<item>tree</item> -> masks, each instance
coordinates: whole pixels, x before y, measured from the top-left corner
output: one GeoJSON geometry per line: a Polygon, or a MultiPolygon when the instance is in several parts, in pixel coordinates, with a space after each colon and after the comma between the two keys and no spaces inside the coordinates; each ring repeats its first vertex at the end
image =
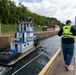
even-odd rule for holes
{"type": "Polygon", "coordinates": [[[36,14],[31,12],[30,10],[29,12],[29,9],[20,3],[19,6],[16,6],[14,1],[8,0],[0,0],[0,19],[2,23],[7,24],[13,24],[18,21],[23,21],[28,20],[28,17],[32,18],[31,19],[35,24],[35,26],[39,25],[43,25],[41,26],[46,25],[57,25],[62,26],[63,25],[60,21],[55,18],[51,17],[47,17],[39,15],[36,14]]]}

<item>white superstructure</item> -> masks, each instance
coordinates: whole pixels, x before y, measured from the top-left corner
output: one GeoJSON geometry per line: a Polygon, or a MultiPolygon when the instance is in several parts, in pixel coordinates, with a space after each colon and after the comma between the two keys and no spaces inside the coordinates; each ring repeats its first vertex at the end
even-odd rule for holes
{"type": "Polygon", "coordinates": [[[33,30],[33,22],[19,22],[18,25],[19,23],[18,29],[15,33],[15,35],[14,42],[10,42],[10,49],[11,51],[15,51],[16,53],[16,51],[20,53],[23,53],[34,47],[33,37],[34,39],[33,30]]]}

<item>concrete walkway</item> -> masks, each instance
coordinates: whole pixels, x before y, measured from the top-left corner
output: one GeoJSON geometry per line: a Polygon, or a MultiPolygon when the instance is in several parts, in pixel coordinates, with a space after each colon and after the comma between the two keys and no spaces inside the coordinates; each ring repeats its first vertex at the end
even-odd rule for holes
{"type": "MultiPolygon", "coordinates": [[[[45,75],[75,75],[75,70],[73,71],[66,71],[66,70],[64,66],[64,62],[62,58],[61,59],[61,54],[59,54],[55,60],[53,64],[49,69],[45,75]]],[[[73,66],[75,61],[75,60],[74,56],[73,59],[71,63],[73,66]]],[[[75,69],[75,68],[74,67],[74,69],[75,69]]]]}

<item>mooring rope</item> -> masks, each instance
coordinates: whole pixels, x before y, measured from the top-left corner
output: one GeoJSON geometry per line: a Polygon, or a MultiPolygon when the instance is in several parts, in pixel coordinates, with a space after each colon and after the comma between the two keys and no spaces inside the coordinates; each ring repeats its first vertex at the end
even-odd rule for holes
{"type": "Polygon", "coordinates": [[[27,63],[17,70],[13,73],[11,74],[14,75],[17,73],[26,66],[32,62],[45,52],[44,50],[42,53],[37,56],[27,63]]]}

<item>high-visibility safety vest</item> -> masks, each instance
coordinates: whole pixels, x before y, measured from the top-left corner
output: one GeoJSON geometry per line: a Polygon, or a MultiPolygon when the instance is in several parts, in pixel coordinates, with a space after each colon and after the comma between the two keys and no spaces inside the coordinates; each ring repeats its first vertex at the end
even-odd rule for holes
{"type": "Polygon", "coordinates": [[[73,33],[71,31],[71,26],[69,26],[65,25],[63,28],[62,38],[74,38],[73,33]]]}

